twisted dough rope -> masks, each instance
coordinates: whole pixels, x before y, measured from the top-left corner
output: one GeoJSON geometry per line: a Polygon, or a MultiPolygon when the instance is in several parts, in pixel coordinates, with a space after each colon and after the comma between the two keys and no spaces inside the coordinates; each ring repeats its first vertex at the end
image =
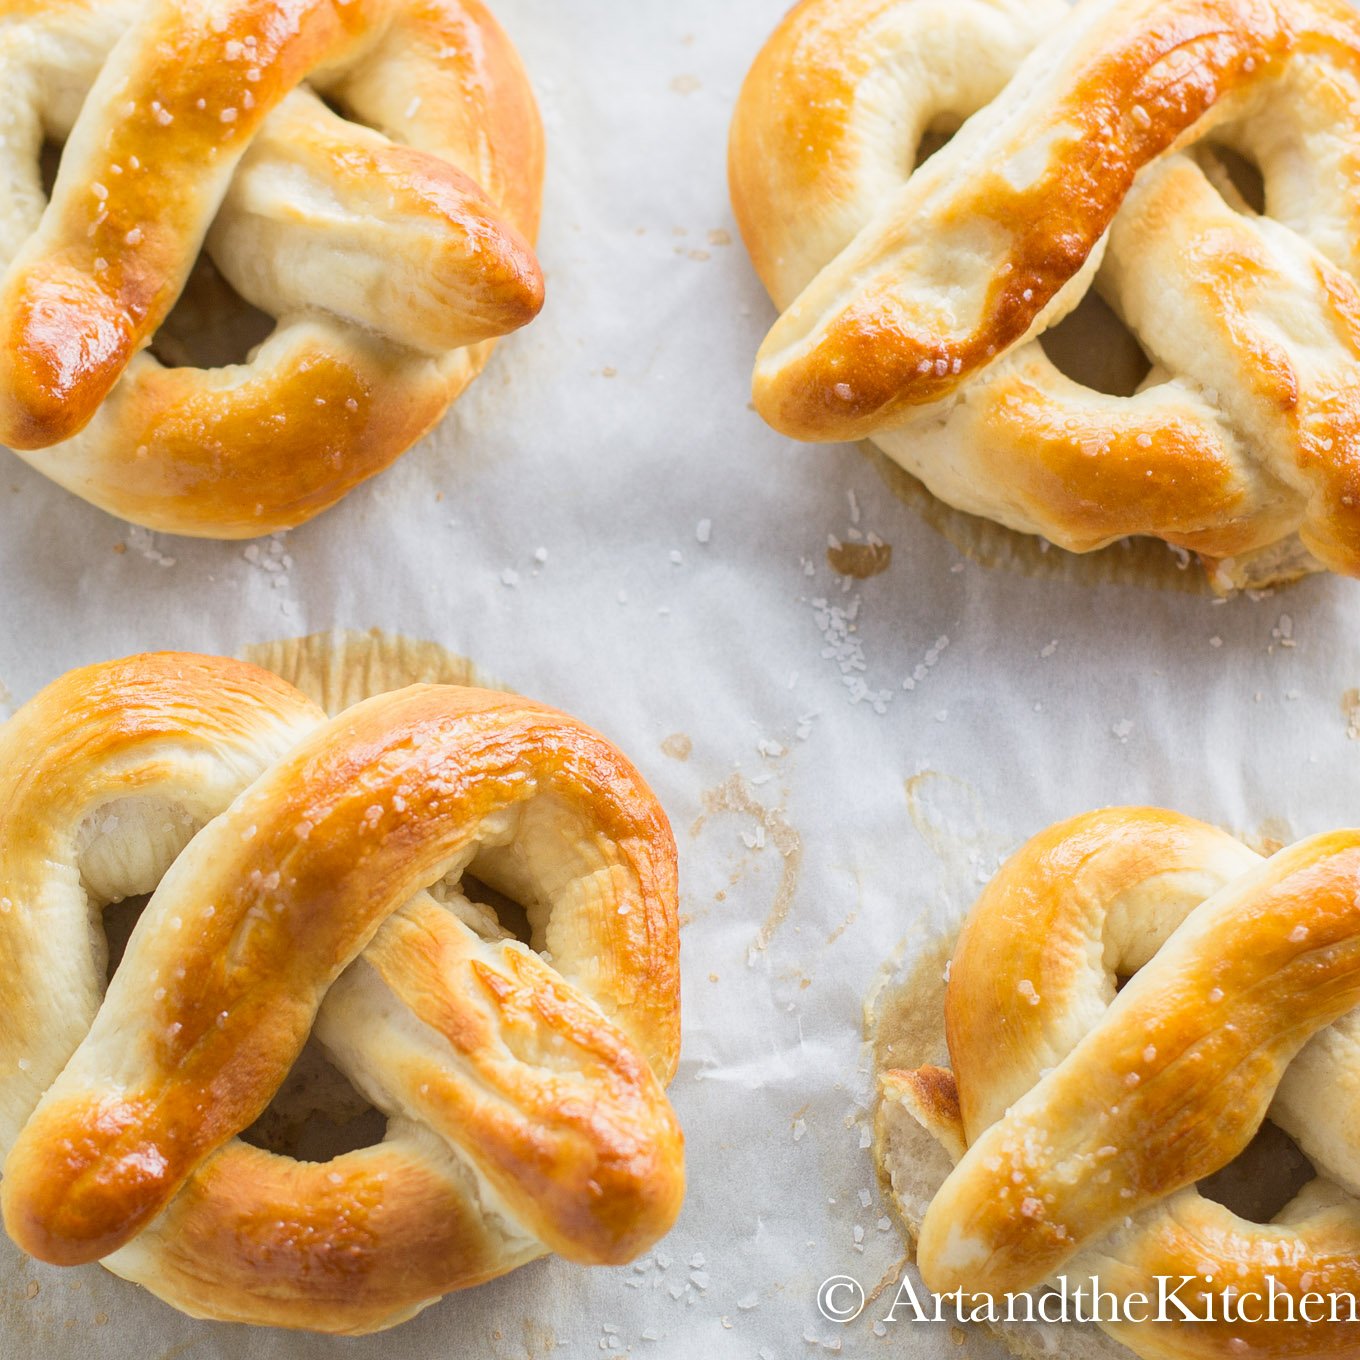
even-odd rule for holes
{"type": "MultiPolygon", "coordinates": [[[[878,1141],[891,1150],[896,1120],[914,1117],[937,1138],[958,1164],[927,1210],[917,1246],[921,1275],[932,1289],[987,1294],[1029,1289],[1062,1272],[1117,1294],[1157,1294],[1156,1277],[1212,1276],[1212,1286],[1266,1295],[1269,1275],[1290,1295],[1360,1292],[1360,875],[1360,831],[1315,836],[1264,860],[1222,831],[1170,812],[1135,807],[1094,813],[1057,825],[1033,839],[1001,868],[971,913],[949,968],[946,1019],[952,1072],[932,1067],[884,1074],[878,1141]],[[1268,1224],[1253,1224],[1199,1195],[1193,1184],[1229,1163],[1249,1143],[1266,1114],[1293,1138],[1322,1173],[1268,1224]],[[1117,979],[1135,974],[1116,996],[1117,979]]],[[[1225,1323],[1155,1322],[1104,1327],[1121,1343],[1148,1360],[1201,1360],[1221,1356],[1360,1356],[1360,1326],[1347,1323],[1225,1323]]],[[[889,1151],[884,1164],[895,1182],[909,1177],[889,1151]]],[[[1192,1286],[1181,1297],[1200,1315],[1204,1301],[1192,1286]]]]}
{"type": "Polygon", "coordinates": [[[1130,535],[1153,535],[1203,555],[1219,588],[1268,582],[1322,567],[1360,576],[1360,97],[1360,19],[1343,0],[1083,0],[1072,10],[1060,0],[803,0],[774,34],[749,73],[731,129],[730,178],[737,217],[758,272],[782,314],[760,350],[753,381],[757,408],[777,430],[805,440],[871,439],[946,502],[1078,552],[1130,535]],[[1048,359],[1036,338],[1074,309],[1093,282],[1155,362],[1144,388],[1132,398],[1109,397],[1068,380],[1048,359]],[[1210,148],[1177,150],[1206,137],[1256,160],[1264,176],[1268,218],[1247,209],[1210,148]],[[923,134],[963,124],[954,141],[911,172],[923,134]]]}
{"type": "Polygon", "coordinates": [[[97,1260],[192,1315],[348,1334],[393,1326],[448,1291],[490,1279],[550,1250],[582,1263],[625,1262],[669,1230],[683,1195],[682,1138],[662,1088],[674,1073],[679,1043],[675,849],[665,817],[636,773],[610,744],[571,718],[507,694],[418,685],[361,703],[330,721],[296,690],[256,667],[215,658],[161,653],[90,667],[51,684],[0,730],[0,1152],[7,1156],[0,1193],[7,1230],[22,1249],[59,1265],[97,1260]],[[337,1066],[390,1121],[384,1142],[316,1165],[262,1151],[234,1137],[264,1110],[314,1026],[337,1066]],[[526,905],[538,953],[465,925],[469,905],[445,890],[466,868],[526,905]],[[154,890],[103,1000],[105,903],[154,890]]]}
{"type": "Polygon", "coordinates": [[[529,322],[542,304],[542,278],[532,250],[542,183],[542,131],[528,81],[511,44],[478,0],[53,0],[0,0],[0,183],[0,439],[53,480],[113,513],[156,529],[199,536],[246,537],[298,525],[392,462],[428,430],[487,361],[491,338],[529,322]],[[279,323],[246,364],[211,370],[163,367],[147,349],[181,291],[204,241],[216,266],[241,295],[279,323]],[[43,197],[39,160],[44,137],[67,138],[50,204],[43,197]],[[380,132],[332,114],[321,94],[380,132]]]}

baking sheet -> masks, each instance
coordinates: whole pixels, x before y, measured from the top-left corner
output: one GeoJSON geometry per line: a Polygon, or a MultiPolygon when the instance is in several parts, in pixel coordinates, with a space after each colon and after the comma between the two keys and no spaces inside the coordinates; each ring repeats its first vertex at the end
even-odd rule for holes
{"type": "MultiPolygon", "coordinates": [[[[844,1328],[818,1315],[814,1292],[833,1273],[873,1283],[894,1273],[906,1249],[872,1171],[863,1001],[888,970],[905,971],[962,912],[1002,854],[1054,819],[1112,801],[1165,803],[1247,834],[1289,838],[1353,822],[1360,729],[1360,585],[1329,578],[1223,604],[1157,546],[1077,561],[945,511],[863,449],[801,447],[771,433],[747,406],[750,362],[773,313],[748,265],[728,207],[724,174],[726,125],[742,74],[782,10],[784,0],[687,0],[687,4],[499,0],[496,10],[522,51],[543,105],[550,148],[542,255],[550,297],[540,320],[506,343],[432,438],[318,522],[259,544],[211,544],[144,534],[79,503],[6,454],[0,464],[0,698],[12,706],[69,667],[136,650],[171,647],[220,652],[336,626],[434,639],[517,689],[578,713],[621,744],[653,784],[676,825],[682,864],[685,1047],[672,1095],[688,1136],[689,1196],[675,1232],[637,1267],[589,1271],[550,1260],[444,1301],[392,1334],[352,1342],[194,1322],[96,1267],[59,1272],[0,1247],[0,1354],[122,1360],[629,1354],[662,1356],[959,1355],[961,1332],[903,1322],[874,1334],[875,1308],[844,1328]],[[880,566],[884,552],[836,552],[872,536],[892,549],[887,570],[859,581],[831,568],[880,566]]],[[[966,1354],[993,1353],[969,1334],[966,1354]]]]}

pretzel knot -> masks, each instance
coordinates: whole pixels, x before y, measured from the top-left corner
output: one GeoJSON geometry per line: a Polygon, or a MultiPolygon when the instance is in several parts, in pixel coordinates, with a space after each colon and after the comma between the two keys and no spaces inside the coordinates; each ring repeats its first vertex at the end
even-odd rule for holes
{"type": "Polygon", "coordinates": [[[1025,845],[990,882],[966,924],[949,971],[945,1018],[953,1073],[934,1067],[885,1074],[880,1138],[898,1111],[915,1116],[958,1162],[924,1215],[917,1251],[922,1276],[931,1289],[992,1295],[1029,1289],[1064,1273],[1075,1282],[1094,1276],[1114,1295],[1159,1297],[1158,1278],[1195,1281],[1179,1295],[1193,1319],[1170,1307],[1168,1319],[1106,1326],[1118,1340],[1143,1357],[1360,1356],[1360,1331],[1343,1296],[1337,1317],[1327,1296],[1360,1295],[1360,938],[1360,831],[1315,836],[1264,860],[1225,833],[1176,814],[1152,809],[1113,809],[1059,824],[1025,845]],[[1268,1225],[1250,1222],[1198,1194],[1195,1183],[1226,1165],[1246,1147],[1267,1116],[1294,1139],[1320,1172],[1268,1225]],[[1215,1304],[1211,1322],[1205,1300],[1228,1288],[1241,1303],[1242,1313],[1215,1304]],[[1271,1293],[1290,1296],[1296,1311],[1276,1303],[1276,1321],[1265,1320],[1271,1293]]]}
{"type": "MultiPolygon", "coordinates": [[[[542,278],[530,244],[536,232],[542,175],[541,126],[528,82],[510,42],[477,0],[58,0],[0,0],[0,182],[0,438],[46,475],[105,509],[152,528],[200,536],[247,537],[303,523],[389,464],[426,432],[487,361],[491,339],[529,322],[542,304],[542,278]],[[203,245],[222,278],[278,324],[245,363],[223,368],[166,367],[148,350],[184,289],[203,245]],[[50,202],[44,193],[39,160],[45,138],[66,138],[50,202]]],[[[223,318],[207,315],[199,329],[219,331],[223,318]]]]}
{"type": "Polygon", "coordinates": [[[802,0],[769,41],[746,80],[732,128],[730,166],[734,208],[758,272],[782,313],[759,351],[753,384],[757,409],[778,430],[804,440],[870,439],[950,504],[1081,552],[1129,535],[1152,535],[1203,555],[1219,587],[1264,582],[1323,567],[1360,576],[1360,162],[1360,20],[1344,0],[1039,0],[802,0]],[[1110,396],[1074,383],[1051,363],[1037,338],[1075,309],[1093,283],[1150,356],[1153,369],[1134,396],[1110,396]],[[1232,183],[1223,147],[1254,161],[1263,175],[1267,216],[1255,214],[1232,183]],[[912,172],[924,134],[960,131],[912,172]]]}
{"type": "Polygon", "coordinates": [[[481,1282],[552,1250],[582,1264],[625,1262],[669,1230],[683,1195],[682,1137],[664,1093],[679,1051],[674,842],[663,814],[635,771],[605,740],[574,720],[508,694],[423,685],[369,699],[330,721],[296,690],[258,668],[214,658],[162,653],[91,667],[51,684],[0,732],[0,1142],[4,1223],[19,1247],[58,1265],[97,1260],[192,1315],[346,1333],[390,1327],[452,1289],[481,1282]],[[385,1141],[320,1163],[299,1162],[237,1139],[265,1108],[313,1029],[336,1065],[389,1120],[385,1141]],[[536,953],[510,938],[456,890],[465,869],[525,906],[536,953]],[[103,904],[154,890],[103,999],[103,904]]]}

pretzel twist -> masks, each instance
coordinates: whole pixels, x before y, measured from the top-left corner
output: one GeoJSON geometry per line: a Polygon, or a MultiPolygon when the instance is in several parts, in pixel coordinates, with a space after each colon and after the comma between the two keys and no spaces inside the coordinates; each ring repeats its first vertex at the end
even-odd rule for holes
{"type": "Polygon", "coordinates": [[[0,182],[0,438],[44,474],[108,511],[157,529],[200,536],[245,537],[298,525],[392,462],[430,427],[487,361],[491,340],[532,320],[542,302],[542,278],[533,250],[542,180],[541,126],[527,79],[507,38],[477,0],[57,0],[0,0],[0,182]],[[204,244],[223,278],[278,325],[245,363],[220,369],[163,366],[148,348],[182,291],[204,244]],[[39,158],[45,137],[67,139],[49,203],[43,194],[39,158]],[[331,113],[322,96],[368,125],[331,113]]]}
{"type": "Polygon", "coordinates": [[[1360,140],[1360,20],[1345,0],[1082,0],[1072,9],[1060,0],[802,0],[772,37],[748,75],[731,128],[730,171],[734,208],[757,270],[782,314],[760,349],[753,378],[756,407],[777,430],[809,441],[869,438],[950,504],[1081,552],[1129,535],[1153,535],[1203,555],[1220,587],[1262,582],[1321,568],[1360,576],[1360,140]],[[1067,379],[1047,357],[1037,338],[1072,311],[1093,283],[1154,361],[1146,383],[1133,397],[1107,396],[1067,379]],[[1256,216],[1239,197],[1213,144],[1239,151],[1261,168],[1269,216],[1256,216]],[[923,134],[961,126],[953,141],[912,171],[923,134]]]}
{"type": "Polygon", "coordinates": [[[4,1225],[22,1249],[59,1265],[97,1260],[192,1315],[342,1333],[368,1332],[398,1323],[447,1291],[484,1281],[551,1250],[583,1264],[625,1262],[669,1230],[683,1194],[682,1137],[664,1093],[679,1053],[674,844],[664,816],[636,772],[606,741],[572,719],[509,694],[423,685],[369,699],[329,721],[307,698],[264,670],[216,658],[161,653],[87,668],[51,684],[0,730],[0,1144],[4,1225]],[[270,1153],[236,1138],[268,1105],[313,1027],[335,1064],[390,1120],[384,1142],[313,1164],[270,1153]],[[474,910],[452,887],[467,867],[526,906],[537,954],[493,927],[473,929],[474,910]],[[106,994],[99,911],[107,902],[152,891],[106,994]]]}
{"type": "MultiPolygon", "coordinates": [[[[970,915],[951,962],[945,1011],[952,1072],[932,1067],[885,1074],[880,1120],[908,1112],[938,1138],[958,1164],[926,1211],[917,1260],[930,1288],[986,1295],[1028,1289],[1064,1273],[1117,1294],[1158,1297],[1157,1277],[1197,1280],[1180,1297],[1202,1319],[1206,1295],[1227,1288],[1257,1297],[1248,1314],[1263,1316],[1269,1294],[1360,1294],[1360,873],[1360,831],[1318,835],[1264,860],[1222,831],[1170,812],[1133,807],[1076,817],[1035,837],[1001,868],[970,915]],[[1246,1147],[1267,1115],[1296,1141],[1320,1172],[1269,1224],[1251,1223],[1199,1194],[1194,1184],[1226,1165],[1246,1147]]],[[[1187,1321],[1173,1309],[1169,1320],[1107,1325],[1117,1340],[1148,1360],[1205,1360],[1222,1355],[1360,1357],[1360,1324],[1329,1319],[1312,1326],[1278,1304],[1276,1321],[1187,1321]]]]}

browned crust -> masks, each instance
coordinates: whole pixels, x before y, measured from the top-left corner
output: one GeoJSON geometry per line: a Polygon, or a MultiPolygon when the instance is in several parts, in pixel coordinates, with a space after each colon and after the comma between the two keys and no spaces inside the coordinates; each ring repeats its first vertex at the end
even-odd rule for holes
{"type": "Polygon", "coordinates": [[[358,1335],[399,1321],[422,1304],[454,1290],[475,1286],[510,1270],[538,1253],[528,1250],[509,1258],[490,1234],[485,1216],[460,1181],[449,1177],[408,1144],[387,1142],[320,1163],[302,1163],[233,1141],[191,1178],[153,1229],[163,1253],[162,1273],[174,1280],[176,1305],[199,1317],[358,1335]]]}
{"type": "Polygon", "coordinates": [[[659,1081],[640,1052],[534,953],[508,948],[496,968],[470,955],[466,933],[452,927],[446,912],[427,906],[405,911],[377,936],[366,957],[411,1012],[441,1035],[471,1065],[479,1080],[430,1080],[429,1121],[462,1147],[522,1223],[528,1224],[550,1249],[585,1264],[621,1264],[634,1258],[668,1231],[679,1211],[683,1190],[683,1139],[659,1081]],[[576,1058],[576,1069],[549,1083],[526,1083],[518,1064],[497,1051],[502,1032],[531,1064],[542,1057],[544,1034],[576,1058]],[[494,1028],[481,1006],[468,1006],[446,980],[465,976],[498,1023],[494,1028]],[[488,1091],[506,1097],[503,1112],[489,1118],[488,1091]]]}
{"type": "Polygon", "coordinates": [[[908,408],[940,400],[1023,336],[1062,286],[1078,272],[1118,210],[1138,170],[1165,152],[1227,95],[1264,80],[1302,36],[1309,12],[1252,0],[1169,0],[1137,26],[1108,32],[1108,40],[1075,74],[1052,118],[1075,132],[1034,183],[1018,190],[998,174],[985,175],[948,205],[947,221],[990,221],[1006,239],[977,327],[963,337],[923,334],[911,316],[899,312],[891,294],[893,251],[901,223],[884,230],[872,271],[829,315],[778,323],[766,343],[755,386],[756,407],[776,429],[802,439],[841,440],[868,437],[908,408]]]}

